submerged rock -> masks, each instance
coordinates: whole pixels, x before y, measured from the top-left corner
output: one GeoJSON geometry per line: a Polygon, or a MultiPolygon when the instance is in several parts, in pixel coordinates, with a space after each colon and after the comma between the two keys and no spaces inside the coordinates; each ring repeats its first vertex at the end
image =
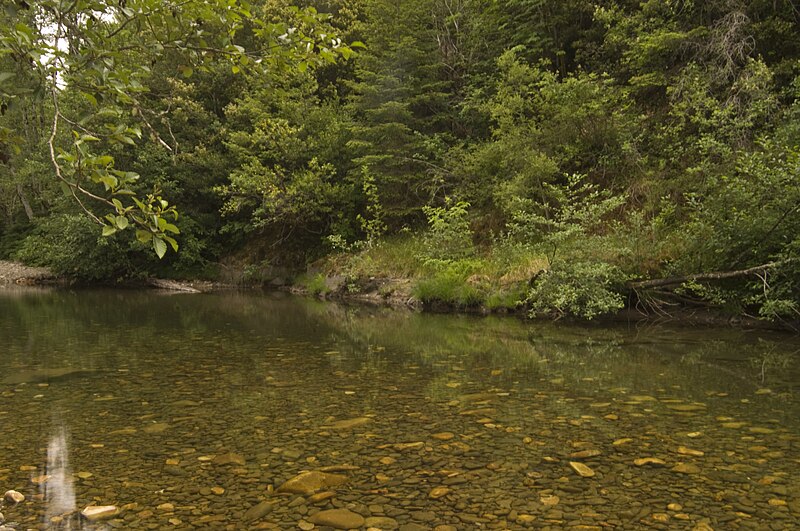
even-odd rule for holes
{"type": "Polygon", "coordinates": [[[312,523],[322,526],[329,526],[338,529],[350,529],[359,528],[365,524],[365,520],[362,516],[347,509],[334,509],[318,512],[307,519],[312,523]]]}
{"type": "Polygon", "coordinates": [[[679,463],[670,470],[677,473],[688,474],[697,474],[701,472],[700,468],[695,465],[691,464],[679,463]]]}
{"type": "Polygon", "coordinates": [[[393,518],[387,517],[376,517],[375,516],[366,518],[365,525],[369,528],[376,528],[385,531],[392,531],[398,529],[399,525],[397,521],[393,518]]]}
{"type": "Polygon", "coordinates": [[[343,484],[348,480],[347,476],[316,471],[306,471],[288,480],[279,487],[276,491],[298,494],[308,496],[325,489],[343,484]]]}
{"type": "Polygon", "coordinates": [[[213,460],[213,464],[218,465],[231,465],[244,466],[246,462],[244,457],[238,454],[234,453],[228,453],[217,455],[213,460]]]}
{"type": "Polygon", "coordinates": [[[90,521],[98,521],[111,518],[118,514],[119,510],[115,505],[108,505],[104,506],[88,506],[80,513],[84,518],[90,521]]]}
{"type": "Polygon", "coordinates": [[[257,520],[264,517],[272,511],[273,507],[273,503],[269,501],[265,500],[252,507],[246,511],[242,518],[245,522],[249,522],[257,520]]]}
{"type": "Polygon", "coordinates": [[[586,465],[582,463],[572,461],[574,462],[569,462],[570,467],[579,475],[586,478],[595,476],[595,472],[591,468],[586,465]]]}
{"type": "Polygon", "coordinates": [[[666,466],[666,462],[661,459],[657,458],[649,457],[639,458],[634,460],[634,465],[639,466],[648,466],[661,467],[666,466]]]}
{"type": "Polygon", "coordinates": [[[341,430],[354,428],[357,427],[362,426],[372,421],[372,419],[368,417],[356,417],[358,418],[347,419],[333,422],[324,426],[327,429],[341,430]]]}
{"type": "Polygon", "coordinates": [[[16,490],[10,490],[4,493],[4,500],[9,503],[14,504],[22,503],[26,499],[24,495],[16,490]]]}

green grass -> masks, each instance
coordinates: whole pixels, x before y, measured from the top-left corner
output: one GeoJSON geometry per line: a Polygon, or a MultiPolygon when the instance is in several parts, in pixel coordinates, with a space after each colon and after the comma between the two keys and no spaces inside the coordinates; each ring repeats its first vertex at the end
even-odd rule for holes
{"type": "MultiPolygon", "coordinates": [[[[424,238],[419,234],[409,233],[384,240],[369,248],[353,253],[341,253],[328,256],[315,266],[326,275],[343,275],[350,279],[385,278],[412,279],[412,294],[424,303],[442,303],[460,307],[472,307],[483,306],[490,310],[516,309],[525,298],[530,279],[549,265],[546,259],[528,247],[503,245],[478,250],[474,257],[455,260],[433,260],[426,257],[424,238]]],[[[306,277],[299,282],[311,293],[318,294],[324,291],[324,278],[306,277]]]]}
{"type": "Polygon", "coordinates": [[[417,282],[411,293],[424,303],[439,302],[465,307],[481,305],[485,300],[485,293],[477,287],[469,282],[462,268],[447,268],[417,282]]]}
{"type": "Polygon", "coordinates": [[[315,275],[302,275],[295,280],[295,284],[304,288],[310,294],[313,296],[317,296],[324,295],[327,291],[327,287],[325,279],[325,275],[320,273],[315,275]]]}

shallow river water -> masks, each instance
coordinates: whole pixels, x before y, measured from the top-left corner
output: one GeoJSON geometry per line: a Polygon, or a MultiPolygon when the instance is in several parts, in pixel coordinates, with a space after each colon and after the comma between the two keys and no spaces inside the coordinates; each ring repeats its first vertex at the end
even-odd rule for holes
{"type": "Polygon", "coordinates": [[[516,319],[434,315],[338,305],[263,293],[196,295],[114,291],[42,291],[0,288],[0,494],[12,488],[27,497],[22,503],[2,502],[0,529],[344,529],[458,530],[481,529],[800,529],[800,340],[786,335],[725,329],[636,326],[597,327],[525,322],[516,319]],[[97,520],[89,521],[79,513],[89,505],[117,507],[97,520]]]}

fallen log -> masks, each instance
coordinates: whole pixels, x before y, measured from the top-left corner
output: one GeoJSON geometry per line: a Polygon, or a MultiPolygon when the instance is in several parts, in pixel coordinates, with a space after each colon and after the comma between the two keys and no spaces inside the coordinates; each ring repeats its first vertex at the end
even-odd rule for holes
{"type": "Polygon", "coordinates": [[[759,273],[797,260],[793,258],[779,261],[775,261],[741,270],[727,271],[720,271],[687,275],[656,279],[628,282],[628,287],[635,290],[661,287],[677,285],[693,281],[721,280],[746,276],[759,273]]]}
{"type": "Polygon", "coordinates": [[[162,279],[152,278],[148,280],[148,284],[153,287],[160,289],[190,293],[201,293],[201,291],[186,283],[177,281],[162,279]]]}

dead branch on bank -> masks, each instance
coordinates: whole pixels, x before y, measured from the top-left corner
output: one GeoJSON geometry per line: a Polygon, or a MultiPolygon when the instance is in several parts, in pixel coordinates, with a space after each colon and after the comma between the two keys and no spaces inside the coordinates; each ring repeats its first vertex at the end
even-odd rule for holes
{"type": "Polygon", "coordinates": [[[730,271],[721,271],[693,274],[689,275],[629,282],[627,286],[635,291],[642,289],[656,288],[661,287],[679,285],[688,282],[714,280],[721,280],[742,277],[750,275],[755,275],[774,268],[798,260],[795,258],[775,261],[745,269],[730,271]]]}

